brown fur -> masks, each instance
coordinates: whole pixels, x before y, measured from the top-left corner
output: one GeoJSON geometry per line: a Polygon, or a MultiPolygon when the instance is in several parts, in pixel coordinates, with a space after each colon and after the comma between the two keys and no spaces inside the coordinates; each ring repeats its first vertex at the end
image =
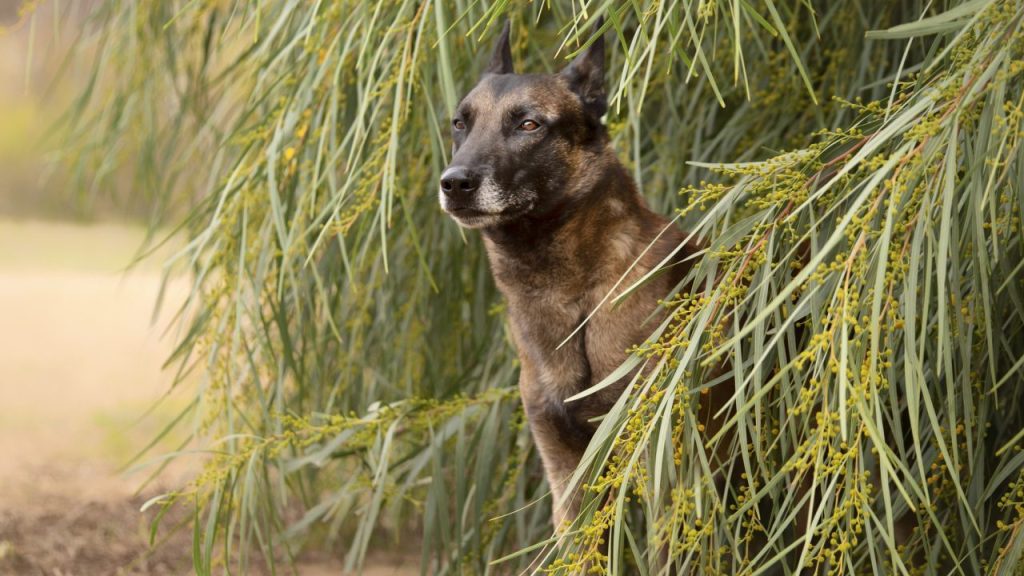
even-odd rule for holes
{"type": "MultiPolygon", "coordinates": [[[[645,340],[664,318],[664,311],[658,308],[658,300],[667,296],[686,272],[689,264],[677,263],[671,273],[659,275],[617,305],[606,302],[571,340],[557,347],[610,292],[613,298],[648,272],[684,241],[684,234],[660,216],[650,211],[610,149],[597,158],[581,158],[577,165],[610,181],[594,203],[567,217],[537,242],[534,250],[522,250],[520,243],[506,248],[500,234],[485,233],[485,240],[495,279],[508,301],[511,325],[522,366],[519,385],[532,432],[542,458],[556,504],[553,519],[556,525],[577,515],[579,498],[563,499],[563,488],[579,463],[595,427],[589,420],[605,414],[622,392],[628,378],[580,400],[568,404],[564,400],[600,382],[627,359],[626,349],[645,340]]],[[[696,247],[686,246],[676,260],[691,255],[696,247]]]]}
{"type": "MultiPolygon", "coordinates": [[[[529,424],[554,496],[553,522],[558,527],[578,516],[580,497],[563,493],[596,429],[593,420],[605,414],[622,393],[630,376],[573,403],[565,400],[601,382],[627,359],[627,349],[644,341],[663,320],[666,312],[658,303],[678,287],[693,263],[687,259],[700,249],[666,219],[649,210],[624,166],[618,161],[600,119],[606,109],[603,82],[604,43],[600,38],[558,75],[516,75],[512,71],[507,25],[484,76],[460,103],[453,119],[454,156],[441,180],[440,204],[463,226],[481,229],[496,283],[508,302],[511,327],[521,362],[520,389],[529,424]],[[611,302],[675,251],[672,263],[618,303],[611,302]],[[524,130],[524,121],[538,125],[524,130]],[[576,331],[595,308],[592,318],[576,331]]],[[[725,386],[716,386],[704,413],[716,413],[730,395],[725,386]]]]}

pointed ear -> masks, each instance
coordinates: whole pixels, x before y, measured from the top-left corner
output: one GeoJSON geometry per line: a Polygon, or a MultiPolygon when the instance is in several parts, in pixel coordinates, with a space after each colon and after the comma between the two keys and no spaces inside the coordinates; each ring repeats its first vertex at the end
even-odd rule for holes
{"type": "Polygon", "coordinates": [[[510,33],[510,21],[506,19],[502,31],[497,40],[489,63],[483,74],[510,74],[514,73],[509,37],[510,33]]]}
{"type": "MultiPolygon", "coordinates": [[[[578,95],[582,101],[586,112],[597,118],[603,116],[607,110],[607,101],[604,84],[605,41],[603,35],[596,38],[589,47],[582,52],[568,65],[559,74],[566,80],[570,89],[578,95]]],[[[595,33],[601,29],[603,22],[603,16],[597,20],[594,26],[595,33]]]]}

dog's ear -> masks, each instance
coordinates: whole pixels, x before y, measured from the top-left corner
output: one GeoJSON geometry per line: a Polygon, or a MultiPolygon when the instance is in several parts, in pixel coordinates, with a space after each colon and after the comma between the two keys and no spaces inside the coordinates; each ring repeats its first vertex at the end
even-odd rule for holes
{"type": "Polygon", "coordinates": [[[489,64],[484,71],[484,75],[491,74],[510,74],[514,73],[510,44],[509,38],[510,34],[510,21],[506,19],[501,33],[496,41],[489,64]]]}
{"type": "MultiPolygon", "coordinates": [[[[586,112],[596,118],[603,116],[607,110],[607,100],[604,83],[604,77],[605,43],[603,35],[596,38],[587,49],[582,52],[568,65],[559,73],[567,82],[570,89],[579,96],[583,103],[586,112]]],[[[597,19],[594,28],[595,32],[599,31],[603,24],[603,17],[597,19]]]]}

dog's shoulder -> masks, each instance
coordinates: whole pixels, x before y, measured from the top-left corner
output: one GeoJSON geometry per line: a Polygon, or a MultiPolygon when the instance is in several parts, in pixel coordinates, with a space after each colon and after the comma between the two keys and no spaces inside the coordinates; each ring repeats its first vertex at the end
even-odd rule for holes
{"type": "Polygon", "coordinates": [[[647,249],[640,263],[640,267],[644,273],[660,267],[659,275],[663,280],[657,289],[666,290],[675,287],[684,280],[698,260],[699,255],[705,247],[701,239],[696,235],[679,227],[676,223],[658,214],[647,210],[643,218],[643,241],[647,249]]]}

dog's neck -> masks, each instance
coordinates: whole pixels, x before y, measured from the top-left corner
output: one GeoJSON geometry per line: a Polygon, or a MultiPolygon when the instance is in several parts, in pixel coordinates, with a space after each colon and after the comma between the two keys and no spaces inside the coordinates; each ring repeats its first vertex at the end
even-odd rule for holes
{"type": "Polygon", "coordinates": [[[606,278],[623,273],[646,243],[646,223],[653,215],[647,208],[627,170],[609,149],[595,160],[599,170],[589,169],[585,180],[577,180],[577,189],[569,196],[577,198],[541,217],[527,216],[501,226],[483,230],[483,234],[494,274],[502,291],[563,290],[583,290],[597,277],[606,278]]]}

